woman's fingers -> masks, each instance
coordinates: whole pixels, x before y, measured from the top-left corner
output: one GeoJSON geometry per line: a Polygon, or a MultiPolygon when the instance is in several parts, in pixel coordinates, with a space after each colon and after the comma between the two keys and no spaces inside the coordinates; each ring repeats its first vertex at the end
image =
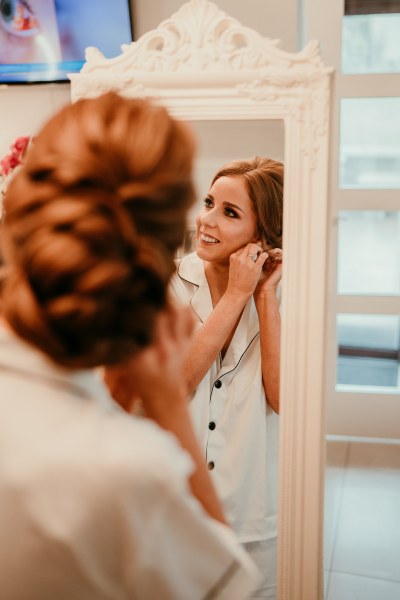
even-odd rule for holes
{"type": "Polygon", "coordinates": [[[269,257],[269,254],[270,253],[262,251],[257,260],[258,261],[262,264],[260,265],[264,265],[266,261],[267,261],[269,257]]]}
{"type": "Polygon", "coordinates": [[[282,262],[282,258],[283,254],[281,249],[279,248],[276,248],[269,250],[268,253],[270,257],[273,262],[282,262]]]}
{"type": "Polygon", "coordinates": [[[135,396],[128,373],[124,367],[107,367],[103,369],[103,379],[111,395],[114,399],[122,408],[128,412],[130,412],[134,404],[135,396]]]}
{"type": "Polygon", "coordinates": [[[261,245],[257,241],[257,243],[252,242],[245,245],[232,254],[233,257],[236,257],[245,261],[249,259],[253,260],[253,262],[256,262],[259,256],[263,253],[263,249],[261,245]]]}

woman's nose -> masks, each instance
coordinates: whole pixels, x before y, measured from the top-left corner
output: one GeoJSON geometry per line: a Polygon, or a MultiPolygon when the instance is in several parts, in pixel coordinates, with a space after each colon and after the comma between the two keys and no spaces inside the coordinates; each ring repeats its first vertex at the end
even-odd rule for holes
{"type": "Polygon", "coordinates": [[[216,225],[216,215],[213,209],[209,210],[206,210],[208,211],[201,213],[200,218],[201,223],[210,227],[212,227],[216,225]]]}

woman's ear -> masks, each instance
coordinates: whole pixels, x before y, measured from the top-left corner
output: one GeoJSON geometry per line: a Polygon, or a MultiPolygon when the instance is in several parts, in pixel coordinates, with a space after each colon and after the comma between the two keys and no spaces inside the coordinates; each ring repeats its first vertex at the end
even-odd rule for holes
{"type": "Polygon", "coordinates": [[[258,231],[256,231],[253,237],[252,242],[253,243],[255,243],[263,247],[264,249],[265,244],[262,237],[258,231]]]}

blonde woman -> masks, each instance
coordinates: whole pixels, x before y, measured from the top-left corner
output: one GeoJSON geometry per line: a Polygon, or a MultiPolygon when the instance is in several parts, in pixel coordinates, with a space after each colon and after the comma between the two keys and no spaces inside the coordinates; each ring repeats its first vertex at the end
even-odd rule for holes
{"type": "Polygon", "coordinates": [[[196,221],[196,251],[180,260],[171,287],[175,296],[190,307],[197,323],[191,350],[185,362],[185,380],[191,393],[190,409],[206,462],[216,486],[229,522],[264,574],[264,581],[253,598],[275,598],[276,563],[278,435],[280,335],[280,321],[278,288],[282,271],[283,164],[271,159],[256,157],[227,164],[217,172],[196,221]]]}

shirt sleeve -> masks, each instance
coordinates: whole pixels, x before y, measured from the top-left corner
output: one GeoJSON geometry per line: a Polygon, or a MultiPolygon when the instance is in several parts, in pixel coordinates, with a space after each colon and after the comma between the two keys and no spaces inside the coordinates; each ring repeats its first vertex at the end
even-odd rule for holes
{"type": "Polygon", "coordinates": [[[179,600],[211,598],[231,600],[247,598],[258,582],[257,570],[228,527],[217,522],[205,515],[198,503],[186,494],[169,497],[153,526],[147,554],[149,561],[141,566],[139,587],[142,597],[148,599],[158,598],[179,600]]]}
{"type": "MultiPolygon", "coordinates": [[[[132,597],[148,600],[159,598],[166,600],[209,600],[213,599],[240,600],[247,598],[259,583],[259,572],[230,529],[226,526],[210,518],[198,501],[191,494],[188,483],[188,476],[193,467],[191,459],[180,447],[172,435],[161,432],[163,458],[154,470],[148,465],[148,496],[145,536],[141,539],[140,557],[136,554],[137,566],[130,582],[132,597]]],[[[130,541],[125,547],[134,547],[130,541]]],[[[125,502],[127,509],[130,504],[125,502]]]]}

